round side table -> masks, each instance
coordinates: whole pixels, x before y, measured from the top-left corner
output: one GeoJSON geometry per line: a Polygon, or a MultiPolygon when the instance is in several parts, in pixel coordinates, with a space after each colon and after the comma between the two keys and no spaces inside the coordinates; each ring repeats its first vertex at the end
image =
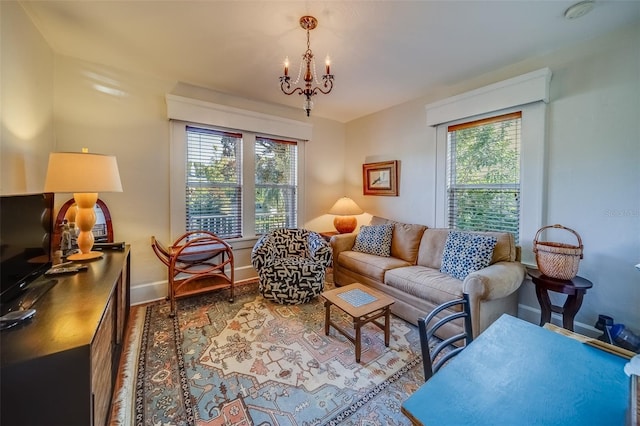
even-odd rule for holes
{"type": "Polygon", "coordinates": [[[582,304],[583,297],[587,290],[593,286],[592,282],[584,278],[577,276],[570,280],[563,280],[549,277],[543,274],[538,269],[527,268],[527,272],[536,288],[536,295],[541,308],[541,317],[540,324],[541,326],[550,321],[552,312],[560,313],[563,317],[563,328],[574,332],[574,319],[582,304]],[[549,291],[565,294],[567,295],[564,305],[561,307],[552,304],[549,297],[549,291]]]}

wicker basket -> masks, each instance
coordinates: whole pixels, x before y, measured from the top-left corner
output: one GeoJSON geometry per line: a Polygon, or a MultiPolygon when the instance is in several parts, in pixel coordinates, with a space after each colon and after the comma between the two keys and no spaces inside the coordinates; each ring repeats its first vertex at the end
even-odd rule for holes
{"type": "Polygon", "coordinates": [[[538,230],[533,242],[533,250],[536,255],[536,260],[539,270],[545,275],[549,277],[566,280],[570,280],[577,275],[580,259],[583,259],[583,247],[581,237],[572,229],[556,224],[557,225],[546,226],[538,230]],[[547,242],[539,242],[538,239],[542,231],[549,228],[557,228],[566,230],[574,234],[577,238],[578,242],[578,246],[563,243],[547,242]]]}

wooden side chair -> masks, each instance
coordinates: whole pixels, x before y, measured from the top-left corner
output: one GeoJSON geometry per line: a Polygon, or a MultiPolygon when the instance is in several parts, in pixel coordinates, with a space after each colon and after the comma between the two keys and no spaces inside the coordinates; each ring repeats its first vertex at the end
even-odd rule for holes
{"type": "Polygon", "coordinates": [[[229,302],[233,302],[234,294],[234,258],[231,246],[225,241],[208,231],[190,231],[178,238],[170,247],[166,247],[153,236],[151,238],[151,247],[159,259],[168,269],[168,298],[171,304],[170,316],[174,316],[176,312],[176,297],[189,296],[216,289],[227,288],[231,291],[229,302]],[[191,285],[195,280],[206,280],[205,285],[191,285]]]}
{"type": "Polygon", "coordinates": [[[463,298],[450,301],[442,304],[438,306],[426,317],[418,319],[419,332],[423,362],[425,381],[429,380],[441,367],[445,363],[450,359],[462,351],[473,339],[469,298],[467,294],[463,294],[463,298]],[[446,323],[462,318],[464,323],[463,332],[452,336],[441,341],[431,350],[429,346],[429,342],[437,330],[446,323]],[[436,317],[443,311],[459,305],[461,310],[454,313],[447,313],[447,315],[439,319],[436,317]],[[445,348],[451,349],[438,358],[438,357],[445,348]]]}

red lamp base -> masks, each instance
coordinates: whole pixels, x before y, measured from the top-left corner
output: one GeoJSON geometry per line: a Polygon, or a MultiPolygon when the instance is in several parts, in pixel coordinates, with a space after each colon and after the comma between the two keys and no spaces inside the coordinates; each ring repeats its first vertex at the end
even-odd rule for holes
{"type": "Polygon", "coordinates": [[[355,229],[357,225],[357,219],[353,216],[336,216],[333,222],[334,226],[338,232],[342,234],[345,233],[352,233],[355,229]]]}

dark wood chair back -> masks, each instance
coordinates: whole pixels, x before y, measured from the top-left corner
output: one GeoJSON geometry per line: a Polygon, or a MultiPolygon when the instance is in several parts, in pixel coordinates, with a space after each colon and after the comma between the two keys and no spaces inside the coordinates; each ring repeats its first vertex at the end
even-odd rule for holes
{"type": "Polygon", "coordinates": [[[429,380],[447,361],[462,351],[473,339],[469,299],[467,294],[463,294],[463,298],[450,301],[442,304],[438,306],[426,317],[418,319],[422,357],[423,357],[423,362],[425,381],[429,380]],[[463,330],[462,332],[440,341],[431,349],[429,343],[437,330],[444,325],[459,318],[463,318],[463,330]],[[462,310],[452,313],[448,313],[443,317],[439,319],[435,318],[444,311],[459,305],[462,310]],[[445,352],[441,352],[446,348],[450,349],[445,352]]]}

